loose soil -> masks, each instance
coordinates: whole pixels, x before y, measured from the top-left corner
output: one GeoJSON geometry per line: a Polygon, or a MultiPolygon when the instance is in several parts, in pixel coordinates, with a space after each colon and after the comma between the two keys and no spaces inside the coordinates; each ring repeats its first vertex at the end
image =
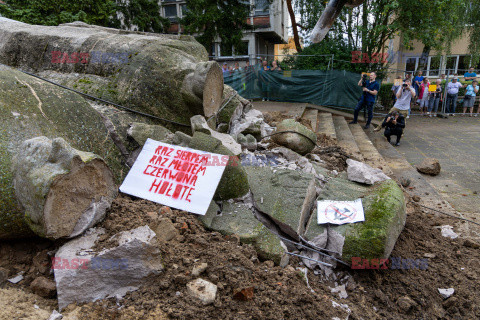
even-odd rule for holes
{"type": "MultiPolygon", "coordinates": [[[[308,272],[309,283],[314,292],[309,289],[301,272],[295,269],[301,265],[294,258],[286,268],[275,267],[271,261],[259,261],[256,253],[251,246],[240,244],[236,236],[227,236],[205,230],[194,215],[164,207],[147,201],[120,195],[114,203],[107,218],[99,225],[107,230],[107,237],[121,231],[148,224],[153,226],[159,218],[169,218],[178,230],[178,236],[170,241],[159,244],[164,260],[165,271],[149,280],[147,286],[126,295],[123,300],[108,299],[83,305],[70,305],[63,313],[66,319],[296,319],[345,319],[349,312],[339,307],[334,307],[332,300],[350,310],[350,319],[480,319],[480,296],[475,287],[479,280],[480,250],[464,240],[444,238],[436,226],[456,223],[452,218],[435,216],[423,213],[413,202],[409,202],[407,223],[395,246],[391,256],[412,259],[424,259],[425,252],[436,256],[428,260],[428,270],[360,270],[340,269],[336,271],[337,284],[346,284],[348,298],[341,299],[329,289],[335,286],[335,281],[327,281],[312,272],[308,272]],[[218,285],[217,297],[213,305],[204,306],[189,296],[186,290],[186,283],[194,279],[191,273],[194,266],[205,261],[209,266],[199,277],[218,285]],[[234,299],[234,291],[253,287],[253,298],[244,301],[234,299]],[[455,295],[444,301],[437,288],[455,288],[455,295]]],[[[39,271],[44,263],[39,263],[40,257],[61,244],[38,239],[2,242],[0,246],[1,259],[0,266],[9,270],[11,276],[23,270],[26,279],[15,285],[7,282],[0,285],[0,302],[9,308],[0,308],[0,319],[47,319],[44,315],[48,314],[56,307],[56,299],[43,299],[30,291],[29,284],[35,277],[50,273],[39,271]]]]}

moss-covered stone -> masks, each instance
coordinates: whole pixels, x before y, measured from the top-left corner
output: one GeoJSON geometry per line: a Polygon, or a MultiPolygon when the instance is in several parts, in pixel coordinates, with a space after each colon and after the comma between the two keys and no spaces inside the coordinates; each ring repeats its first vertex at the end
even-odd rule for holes
{"type": "Polygon", "coordinates": [[[313,175],[298,171],[273,169],[269,167],[255,167],[251,166],[245,168],[247,172],[249,184],[257,205],[259,209],[282,222],[291,226],[293,230],[300,234],[304,233],[305,222],[309,217],[315,203],[316,192],[315,185],[315,179],[313,175]]]}
{"type": "Polygon", "coordinates": [[[292,150],[302,155],[304,155],[312,151],[316,144],[317,139],[315,133],[310,130],[306,127],[293,119],[286,119],[277,125],[277,130],[275,131],[279,133],[271,137],[275,142],[292,150]],[[281,132],[287,132],[285,133],[280,133],[281,132]]]}
{"type": "Polygon", "coordinates": [[[127,172],[127,168],[122,164],[122,157],[114,144],[109,138],[109,134],[99,113],[79,95],[44,82],[7,67],[0,66],[0,129],[0,230],[1,238],[10,238],[25,234],[27,227],[23,220],[23,212],[15,199],[11,172],[12,158],[23,141],[39,136],[44,136],[51,138],[62,137],[75,149],[94,153],[103,158],[115,174],[118,184],[127,172]]]}
{"type": "MultiPolygon", "coordinates": [[[[328,182],[325,189],[321,193],[318,200],[330,200],[349,201],[362,198],[365,216],[365,222],[335,226],[330,226],[332,230],[336,231],[345,237],[342,259],[347,262],[351,262],[351,257],[359,257],[367,259],[380,258],[388,258],[405,224],[406,217],[405,200],[403,192],[393,180],[387,180],[369,187],[352,182],[347,180],[346,175],[343,173],[328,182]]],[[[324,226],[317,224],[316,212],[312,216],[307,228],[306,237],[311,239],[324,232],[324,226]]]]}
{"type": "Polygon", "coordinates": [[[140,146],[143,146],[148,138],[166,143],[172,143],[174,135],[171,131],[160,125],[151,125],[143,123],[136,122],[131,124],[130,128],[128,131],[128,135],[134,139],[140,146]]]}
{"type": "Polygon", "coordinates": [[[240,161],[232,152],[222,145],[221,141],[211,136],[201,132],[195,132],[189,144],[190,148],[223,155],[228,155],[229,159],[214,196],[214,200],[226,200],[240,197],[246,194],[249,190],[247,175],[243,167],[241,166],[240,161]]]}
{"type": "Polygon", "coordinates": [[[213,202],[212,202],[205,216],[200,216],[199,219],[209,230],[213,230],[221,233],[225,235],[230,235],[234,234],[238,235],[242,243],[252,244],[256,250],[260,258],[264,260],[272,260],[278,264],[285,251],[280,243],[279,238],[270,231],[259,221],[255,217],[250,208],[243,204],[239,203],[234,203],[224,202],[221,213],[220,208],[213,202]]]}

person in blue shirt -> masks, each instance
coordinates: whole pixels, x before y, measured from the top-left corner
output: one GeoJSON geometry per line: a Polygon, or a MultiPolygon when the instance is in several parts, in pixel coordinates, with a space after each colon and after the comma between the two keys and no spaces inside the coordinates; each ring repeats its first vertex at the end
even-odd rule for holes
{"type": "Polygon", "coordinates": [[[419,97],[419,90],[422,83],[424,79],[422,71],[419,71],[417,76],[414,79],[414,88],[416,93],[416,97],[419,97]]]}
{"type": "Polygon", "coordinates": [[[464,75],[464,80],[467,81],[475,81],[477,77],[477,75],[474,71],[474,69],[472,66],[469,70],[469,72],[466,72],[464,75]]]}
{"type": "Polygon", "coordinates": [[[361,109],[367,108],[368,114],[368,118],[364,129],[368,129],[372,120],[373,116],[373,109],[376,98],[380,89],[380,85],[376,80],[376,73],[371,71],[370,76],[370,80],[367,80],[365,84],[363,84],[363,74],[359,81],[358,85],[363,87],[363,93],[359,100],[359,101],[354,111],[354,119],[349,124],[353,124],[357,123],[358,115],[361,109]]]}
{"type": "Polygon", "coordinates": [[[464,98],[463,107],[463,116],[467,115],[466,114],[467,109],[470,109],[470,117],[474,116],[473,115],[473,110],[475,102],[476,96],[479,90],[478,82],[475,79],[471,84],[467,86],[464,98]]]}

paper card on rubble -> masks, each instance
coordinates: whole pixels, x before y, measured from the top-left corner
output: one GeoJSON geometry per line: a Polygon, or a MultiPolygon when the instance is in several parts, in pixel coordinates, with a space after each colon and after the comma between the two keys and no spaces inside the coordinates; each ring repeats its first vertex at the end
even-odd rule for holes
{"type": "Polygon", "coordinates": [[[317,218],[318,224],[325,224],[327,223],[340,225],[341,224],[360,222],[365,220],[362,202],[361,198],[356,200],[354,201],[342,201],[328,200],[318,201],[317,206],[317,218]]]}
{"type": "Polygon", "coordinates": [[[167,144],[150,139],[148,139],[120,188],[121,192],[175,208],[198,214],[205,215],[227,164],[229,157],[224,155],[215,154],[167,144]]]}

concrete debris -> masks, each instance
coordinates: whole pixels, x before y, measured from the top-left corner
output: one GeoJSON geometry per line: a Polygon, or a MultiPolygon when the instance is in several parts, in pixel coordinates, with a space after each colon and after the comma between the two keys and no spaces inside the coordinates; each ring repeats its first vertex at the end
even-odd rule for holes
{"type": "Polygon", "coordinates": [[[446,299],[453,295],[455,291],[454,288],[450,288],[446,289],[438,288],[438,290],[441,296],[445,299],[446,299]]]}
{"type": "Polygon", "coordinates": [[[266,123],[264,122],[263,115],[261,112],[255,109],[252,109],[247,112],[245,112],[237,119],[233,119],[231,124],[230,133],[235,136],[240,133],[253,135],[257,140],[261,140],[261,139],[274,131],[274,129],[266,123]]]}
{"type": "Polygon", "coordinates": [[[215,301],[217,289],[217,286],[210,282],[199,278],[192,281],[187,284],[187,290],[190,295],[199,300],[205,305],[211,304],[215,301]]]}
{"type": "Polygon", "coordinates": [[[453,227],[449,225],[442,225],[444,226],[440,226],[442,235],[444,237],[448,237],[452,239],[454,239],[458,237],[458,233],[457,235],[453,230],[453,227]]]}
{"type": "Polygon", "coordinates": [[[347,159],[346,163],[348,164],[347,172],[349,180],[365,184],[372,185],[377,182],[386,181],[384,180],[391,179],[383,173],[380,169],[373,168],[367,164],[351,159],[347,159]]]}
{"type": "Polygon", "coordinates": [[[331,292],[334,293],[338,293],[340,299],[345,299],[349,296],[348,295],[346,291],[345,284],[338,286],[331,288],[331,292]]]}
{"type": "Polygon", "coordinates": [[[221,141],[222,144],[235,155],[239,155],[242,151],[241,145],[235,141],[235,140],[231,135],[217,132],[209,127],[205,118],[201,115],[197,115],[190,118],[192,129],[192,134],[198,131],[209,135],[221,141]]]}
{"type": "Polygon", "coordinates": [[[197,277],[207,269],[208,265],[207,263],[202,263],[198,265],[196,265],[194,266],[192,272],[192,276],[197,277]]]}
{"type": "Polygon", "coordinates": [[[155,233],[146,225],[129,231],[120,232],[109,239],[108,243],[116,243],[116,246],[101,250],[93,249],[105,232],[102,228],[89,230],[85,235],[70,241],[63,245],[56,253],[53,266],[57,288],[59,308],[61,310],[71,303],[91,302],[108,297],[122,297],[126,293],[137,289],[146,282],[147,276],[158,273],[163,269],[160,252],[155,245],[156,241],[155,233]]]}
{"type": "Polygon", "coordinates": [[[19,273],[14,277],[7,280],[11,283],[16,284],[23,280],[24,278],[23,274],[25,273],[23,271],[19,273]]]}
{"type": "Polygon", "coordinates": [[[59,320],[63,319],[63,315],[56,310],[53,310],[53,311],[50,316],[48,320],[59,320]]]}

